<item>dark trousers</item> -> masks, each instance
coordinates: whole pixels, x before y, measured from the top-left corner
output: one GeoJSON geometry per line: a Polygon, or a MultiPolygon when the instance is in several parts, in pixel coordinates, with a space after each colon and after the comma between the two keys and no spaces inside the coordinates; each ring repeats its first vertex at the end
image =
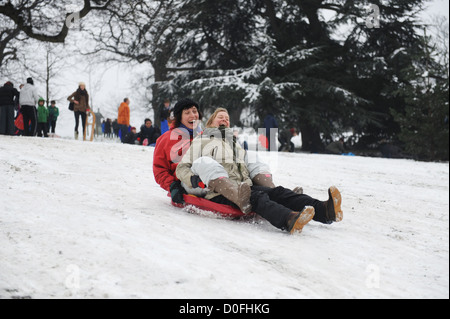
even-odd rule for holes
{"type": "Polygon", "coordinates": [[[21,111],[23,116],[24,128],[24,135],[27,136],[35,136],[36,132],[36,128],[37,120],[36,110],[34,106],[23,105],[22,107],[21,105],[21,111]],[[31,128],[29,125],[30,120],[31,122],[31,128]]]}
{"type": "Polygon", "coordinates": [[[49,123],[49,129],[48,127],[49,133],[51,130],[51,133],[55,133],[56,127],[56,120],[50,120],[49,123]]]}
{"type": "Polygon", "coordinates": [[[128,132],[128,126],[124,124],[119,124],[120,133],[121,141],[122,143],[126,143],[123,141],[125,141],[125,137],[128,132]]]}
{"type": "Polygon", "coordinates": [[[14,107],[13,105],[7,106],[0,106],[0,135],[14,135],[15,131],[14,116],[14,107]]]}
{"type": "MultiPolygon", "coordinates": [[[[285,229],[289,215],[292,211],[300,212],[307,206],[313,206],[315,209],[315,215],[313,219],[315,221],[328,224],[324,202],[318,200],[304,194],[298,194],[290,190],[280,186],[275,188],[270,188],[258,186],[252,186],[251,203],[254,212],[268,221],[274,226],[280,229],[285,229]]],[[[222,196],[218,196],[210,200],[217,203],[230,205],[236,207],[231,201],[222,196]]]]}
{"type": "Polygon", "coordinates": [[[47,123],[43,122],[39,122],[37,125],[37,136],[40,137],[45,136],[43,137],[48,137],[47,131],[47,123]]]}
{"type": "Polygon", "coordinates": [[[82,123],[82,127],[83,129],[82,134],[84,134],[86,126],[86,112],[76,111],[74,111],[75,121],[75,132],[77,132],[78,134],[79,120],[81,116],[82,123]]]}
{"type": "Polygon", "coordinates": [[[283,138],[277,140],[281,143],[279,144],[281,144],[278,150],[280,152],[285,151],[283,150],[288,150],[293,153],[295,151],[295,147],[294,142],[293,144],[290,140],[283,138]]]}

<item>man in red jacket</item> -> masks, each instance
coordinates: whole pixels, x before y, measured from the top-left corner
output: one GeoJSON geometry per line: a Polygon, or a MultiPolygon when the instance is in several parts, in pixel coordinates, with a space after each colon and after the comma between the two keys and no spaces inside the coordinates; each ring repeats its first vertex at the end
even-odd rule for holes
{"type": "Polygon", "coordinates": [[[156,182],[164,189],[171,193],[172,201],[179,204],[183,204],[183,195],[185,192],[180,182],[175,173],[177,166],[183,156],[188,150],[193,139],[201,130],[199,124],[202,116],[197,103],[189,99],[183,99],[176,104],[173,110],[175,118],[169,131],[165,133],[157,140],[154,153],[153,167],[153,171],[156,182]]]}

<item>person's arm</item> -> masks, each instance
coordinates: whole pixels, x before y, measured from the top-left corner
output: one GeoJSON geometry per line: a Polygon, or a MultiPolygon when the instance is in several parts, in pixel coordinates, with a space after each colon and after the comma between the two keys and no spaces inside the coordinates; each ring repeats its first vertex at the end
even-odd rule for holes
{"type": "Polygon", "coordinates": [[[35,106],[38,103],[39,99],[40,98],[36,87],[34,87],[32,91],[33,97],[35,102],[35,106]]]}
{"type": "Polygon", "coordinates": [[[155,181],[164,189],[170,193],[170,185],[177,180],[175,174],[172,170],[172,163],[167,156],[166,147],[168,147],[167,139],[162,138],[157,141],[154,152],[153,166],[153,170],[155,181]]]}
{"type": "MultiPolygon", "coordinates": [[[[192,163],[187,160],[183,161],[183,159],[178,165],[176,169],[176,175],[179,180],[188,187],[191,188],[193,187],[191,181],[192,176],[194,176],[194,175],[191,169],[192,169],[192,163]]],[[[185,158],[189,159],[190,157],[190,151],[189,149],[183,158],[184,159],[185,158]]]]}
{"type": "Polygon", "coordinates": [[[75,91],[74,93],[70,95],[67,99],[69,102],[74,102],[74,97],[76,93],[75,91]]]}

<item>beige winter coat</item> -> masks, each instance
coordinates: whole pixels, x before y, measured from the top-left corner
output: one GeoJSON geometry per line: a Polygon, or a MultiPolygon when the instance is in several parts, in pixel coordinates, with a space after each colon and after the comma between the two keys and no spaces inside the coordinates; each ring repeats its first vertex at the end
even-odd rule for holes
{"type": "MultiPolygon", "coordinates": [[[[223,167],[228,174],[229,179],[237,184],[244,182],[251,186],[253,185],[248,168],[246,164],[246,151],[237,143],[233,141],[233,133],[231,129],[221,130],[214,128],[206,128],[202,135],[194,139],[189,149],[186,153],[177,167],[176,172],[177,178],[181,180],[187,187],[192,187],[191,178],[194,175],[191,169],[193,162],[202,157],[209,157],[215,160],[223,167]]],[[[220,194],[209,191],[205,197],[207,199],[212,199],[220,194]]]]}
{"type": "Polygon", "coordinates": [[[88,108],[89,109],[90,109],[89,102],[89,95],[86,91],[85,95],[81,94],[80,95],[80,90],[77,90],[71,95],[66,99],[71,102],[77,101],[79,102],[78,104],[74,104],[74,111],[86,112],[88,108]]]}

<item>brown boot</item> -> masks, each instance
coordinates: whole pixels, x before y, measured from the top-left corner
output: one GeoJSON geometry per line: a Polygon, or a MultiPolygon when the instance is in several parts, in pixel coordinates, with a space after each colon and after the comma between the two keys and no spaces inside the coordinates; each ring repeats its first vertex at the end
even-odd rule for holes
{"type": "Polygon", "coordinates": [[[334,186],[331,186],[328,191],[329,197],[328,201],[324,202],[325,207],[326,209],[327,219],[332,222],[335,221],[335,222],[339,222],[343,220],[343,212],[341,208],[342,198],[340,193],[338,189],[334,186]]]}
{"type": "Polygon", "coordinates": [[[248,184],[244,183],[237,185],[228,178],[220,178],[209,182],[208,188],[213,191],[220,194],[237,205],[243,213],[247,214],[251,212],[252,208],[250,202],[251,188],[248,184]]]}
{"type": "Polygon", "coordinates": [[[290,217],[287,222],[287,231],[291,234],[298,232],[300,233],[305,225],[310,222],[313,218],[315,214],[315,212],[314,207],[310,206],[307,206],[301,213],[297,212],[292,212],[290,217]]]}
{"type": "Polygon", "coordinates": [[[258,186],[262,186],[271,188],[275,188],[276,187],[273,182],[272,175],[270,174],[258,174],[252,180],[254,184],[258,186]]]}

